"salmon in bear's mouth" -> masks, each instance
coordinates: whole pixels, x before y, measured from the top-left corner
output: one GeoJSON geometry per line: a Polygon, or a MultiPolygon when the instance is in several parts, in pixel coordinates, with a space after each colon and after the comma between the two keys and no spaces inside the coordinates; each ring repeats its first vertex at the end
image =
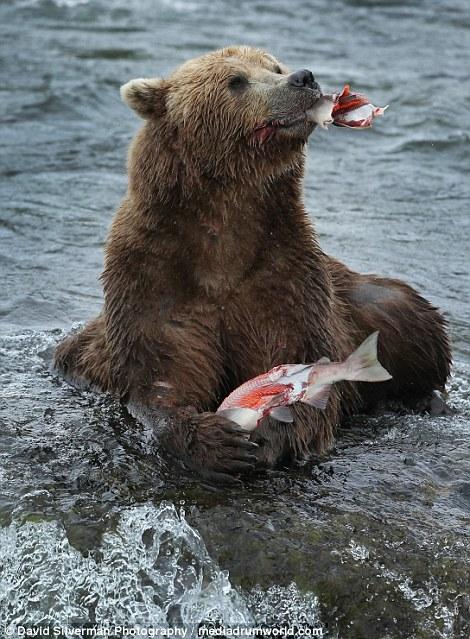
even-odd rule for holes
{"type": "Polygon", "coordinates": [[[262,144],[272,137],[278,130],[293,127],[299,124],[303,124],[307,123],[307,114],[305,110],[299,112],[285,115],[279,118],[271,119],[257,125],[254,130],[255,138],[262,144]]]}

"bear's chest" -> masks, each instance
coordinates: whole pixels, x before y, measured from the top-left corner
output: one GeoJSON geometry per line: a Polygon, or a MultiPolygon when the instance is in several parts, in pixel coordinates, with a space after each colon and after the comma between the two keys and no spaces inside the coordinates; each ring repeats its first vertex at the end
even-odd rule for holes
{"type": "Polygon", "coordinates": [[[193,248],[189,268],[196,287],[206,293],[210,298],[220,300],[235,290],[241,283],[252,266],[258,250],[258,239],[247,227],[241,217],[239,224],[225,218],[224,214],[216,219],[203,219],[195,230],[191,242],[193,248]]]}
{"type": "Polygon", "coordinates": [[[236,380],[245,380],[282,363],[297,363],[306,361],[307,353],[306,349],[307,335],[311,330],[308,317],[303,308],[301,286],[298,286],[298,293],[288,289],[288,285],[273,288],[269,282],[254,278],[243,285],[228,301],[221,310],[221,320],[224,349],[236,380]]]}

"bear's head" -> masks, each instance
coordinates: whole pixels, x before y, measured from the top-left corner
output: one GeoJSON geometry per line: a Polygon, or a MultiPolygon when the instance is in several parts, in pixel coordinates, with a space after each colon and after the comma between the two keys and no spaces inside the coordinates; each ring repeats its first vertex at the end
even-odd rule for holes
{"type": "Polygon", "coordinates": [[[272,177],[283,173],[303,158],[302,149],[314,126],[307,116],[307,112],[321,95],[321,91],[311,72],[305,69],[291,73],[271,55],[261,50],[248,47],[228,47],[186,62],[165,79],[138,79],[130,81],[121,88],[122,99],[147,121],[139,140],[139,149],[143,142],[143,135],[158,147],[158,155],[174,168],[176,159],[194,174],[221,179],[242,179],[272,177]]]}

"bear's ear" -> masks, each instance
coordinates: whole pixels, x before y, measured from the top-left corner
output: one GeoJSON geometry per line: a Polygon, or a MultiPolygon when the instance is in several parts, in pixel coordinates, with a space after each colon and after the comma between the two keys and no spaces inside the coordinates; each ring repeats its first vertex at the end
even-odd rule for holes
{"type": "Polygon", "coordinates": [[[140,116],[145,119],[156,117],[161,117],[166,111],[166,96],[169,88],[169,84],[165,79],[134,79],[121,86],[120,91],[122,100],[130,106],[140,116]]]}

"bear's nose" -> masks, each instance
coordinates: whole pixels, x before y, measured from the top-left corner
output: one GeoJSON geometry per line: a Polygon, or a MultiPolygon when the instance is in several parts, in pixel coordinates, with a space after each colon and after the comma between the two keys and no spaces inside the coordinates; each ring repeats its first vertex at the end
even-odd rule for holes
{"type": "Polygon", "coordinates": [[[292,73],[287,77],[287,81],[290,86],[298,87],[300,88],[307,87],[313,89],[315,84],[315,79],[311,71],[307,69],[302,69],[292,73]]]}

